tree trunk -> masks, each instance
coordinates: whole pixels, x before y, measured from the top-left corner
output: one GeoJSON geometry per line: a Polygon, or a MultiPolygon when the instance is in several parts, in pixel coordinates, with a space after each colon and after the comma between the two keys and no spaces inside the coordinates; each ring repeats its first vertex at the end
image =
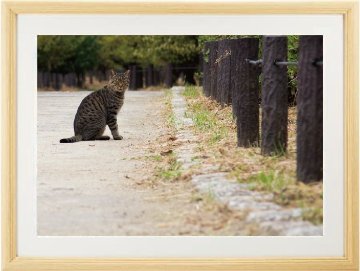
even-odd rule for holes
{"type": "Polygon", "coordinates": [[[173,68],[171,63],[167,63],[165,66],[164,79],[165,86],[168,88],[171,88],[173,84],[173,71],[172,73],[173,68]]]}

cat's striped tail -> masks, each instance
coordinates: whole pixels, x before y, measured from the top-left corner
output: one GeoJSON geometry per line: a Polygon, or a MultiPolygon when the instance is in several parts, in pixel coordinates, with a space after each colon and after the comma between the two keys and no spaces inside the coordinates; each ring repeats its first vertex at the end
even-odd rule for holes
{"type": "Polygon", "coordinates": [[[60,143],[73,143],[78,142],[82,140],[82,136],[80,135],[76,135],[74,136],[73,136],[69,138],[65,138],[60,140],[60,143]]]}

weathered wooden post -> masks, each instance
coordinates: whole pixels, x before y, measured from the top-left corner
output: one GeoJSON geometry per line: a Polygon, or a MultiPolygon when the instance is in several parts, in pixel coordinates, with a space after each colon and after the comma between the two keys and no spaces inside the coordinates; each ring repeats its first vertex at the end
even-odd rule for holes
{"type": "Polygon", "coordinates": [[[60,75],[60,88],[62,89],[65,84],[65,76],[62,72],[60,75]]]}
{"type": "Polygon", "coordinates": [[[71,73],[70,75],[71,85],[73,87],[77,86],[77,78],[75,73],[71,73]]]}
{"type": "Polygon", "coordinates": [[[241,39],[231,40],[232,54],[232,72],[231,77],[233,78],[232,101],[232,105],[236,118],[237,130],[238,146],[243,147],[250,147],[259,144],[259,80],[260,70],[257,66],[249,64],[248,59],[257,60],[258,58],[259,44],[259,38],[243,38],[241,39]]]}
{"type": "Polygon", "coordinates": [[[287,62],[287,36],[263,36],[263,51],[262,74],[262,87],[261,94],[262,100],[261,104],[262,110],[261,135],[261,152],[265,155],[274,155],[286,153],[287,143],[288,102],[287,75],[287,65],[276,65],[277,61],[287,62]]]}
{"type": "Polygon", "coordinates": [[[134,90],[138,89],[137,88],[137,65],[131,65],[130,68],[130,80],[129,89],[134,90]]]}
{"type": "Polygon", "coordinates": [[[63,82],[63,75],[60,73],[55,73],[55,82],[54,86],[55,90],[60,90],[62,88],[63,82]]]}
{"type": "Polygon", "coordinates": [[[153,85],[156,86],[160,85],[160,73],[158,69],[159,68],[154,68],[153,73],[153,85]]]}
{"type": "Polygon", "coordinates": [[[143,71],[141,67],[137,66],[136,67],[135,80],[136,86],[135,84],[136,89],[140,89],[143,88],[143,71]]]}
{"type": "Polygon", "coordinates": [[[43,75],[44,82],[44,86],[45,88],[49,88],[50,86],[50,73],[48,72],[44,72],[43,75]]]}
{"type": "Polygon", "coordinates": [[[323,36],[300,36],[299,47],[298,87],[297,98],[297,179],[305,183],[322,180],[323,174],[323,70],[322,66],[323,48],[323,36]]]}
{"type": "Polygon", "coordinates": [[[43,72],[39,71],[38,70],[37,77],[37,88],[40,89],[44,87],[43,74],[43,72]]]}
{"type": "Polygon", "coordinates": [[[64,75],[64,82],[65,86],[69,87],[70,85],[70,74],[68,73],[64,75]]]}
{"type": "Polygon", "coordinates": [[[203,78],[202,82],[203,90],[205,96],[210,96],[210,92],[211,84],[210,79],[211,81],[210,72],[210,63],[209,59],[210,51],[210,46],[209,42],[206,42],[204,45],[203,59],[202,64],[203,62],[203,78]]]}
{"type": "Polygon", "coordinates": [[[149,87],[154,85],[153,78],[153,71],[154,69],[152,64],[149,64],[146,69],[145,80],[146,87],[149,87]]]}
{"type": "Polygon", "coordinates": [[[218,47],[218,42],[216,41],[211,41],[213,42],[209,42],[209,46],[210,50],[209,54],[210,82],[210,96],[214,99],[216,100],[217,96],[217,63],[216,63],[218,47]]]}
{"type": "Polygon", "coordinates": [[[56,89],[56,73],[50,73],[50,86],[52,89],[56,89]]]}
{"type": "Polygon", "coordinates": [[[173,68],[171,63],[167,63],[164,68],[164,83],[167,88],[168,88],[172,87],[173,81],[173,68]]]}
{"type": "Polygon", "coordinates": [[[229,104],[231,101],[231,51],[230,40],[222,40],[218,42],[217,64],[217,88],[216,86],[217,92],[217,99],[222,105],[229,104]]]}
{"type": "MultiPolygon", "coordinates": [[[[82,73],[78,73],[77,75],[76,73],[77,83],[77,87],[82,89],[84,86],[84,74],[82,73]]],[[[108,78],[110,78],[110,71],[107,73],[109,73],[108,78]]]]}
{"type": "Polygon", "coordinates": [[[137,66],[135,65],[131,65],[129,69],[130,71],[130,75],[129,90],[135,90],[137,89],[136,82],[136,72],[137,66]]]}

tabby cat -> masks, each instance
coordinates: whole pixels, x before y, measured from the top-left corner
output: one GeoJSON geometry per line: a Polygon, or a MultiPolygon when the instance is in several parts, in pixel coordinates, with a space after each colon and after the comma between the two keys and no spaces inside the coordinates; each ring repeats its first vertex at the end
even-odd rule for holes
{"type": "Polygon", "coordinates": [[[109,126],[114,140],[120,140],[124,138],[120,135],[119,136],[117,121],[117,114],[121,108],[124,102],[124,94],[129,85],[129,70],[123,73],[119,73],[113,72],[108,84],[104,88],[90,94],[84,98],[78,108],[74,121],[74,128],[75,136],[68,138],[61,139],[59,143],[72,143],[80,141],[99,140],[109,140],[110,136],[103,136],[107,124],[109,126]]]}

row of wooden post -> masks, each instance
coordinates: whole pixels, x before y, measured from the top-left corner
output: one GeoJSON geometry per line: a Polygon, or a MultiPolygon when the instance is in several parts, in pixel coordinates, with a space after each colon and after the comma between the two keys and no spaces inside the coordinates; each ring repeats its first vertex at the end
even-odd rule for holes
{"type": "Polygon", "coordinates": [[[111,70],[104,72],[99,71],[95,72],[93,71],[85,74],[67,73],[65,74],[53,72],[46,72],[38,71],[37,76],[37,87],[40,89],[50,89],[59,90],[63,88],[63,87],[78,88],[84,87],[85,83],[92,84],[95,80],[101,82],[106,81],[110,78],[111,70]]]}
{"type": "MultiPolygon", "coordinates": [[[[105,73],[99,72],[92,72],[82,75],[78,75],[74,73],[66,73],[68,74],[45,72],[39,71],[38,74],[37,84],[39,89],[50,89],[59,90],[64,87],[84,87],[85,82],[91,85],[94,81],[103,82],[109,80],[111,72],[107,70],[105,73]]],[[[173,70],[172,65],[170,63],[159,69],[153,67],[153,65],[149,65],[144,69],[140,66],[136,65],[132,65],[129,67],[130,71],[130,79],[129,90],[135,90],[152,86],[163,85],[167,87],[171,87],[173,83],[173,70]]]]}
{"type": "Polygon", "coordinates": [[[39,71],[37,75],[37,85],[39,89],[48,88],[54,89],[56,90],[60,90],[63,86],[64,85],[68,87],[74,87],[78,85],[78,79],[75,73],[71,73],[64,75],[60,73],[56,73],[44,72],[39,71]]]}
{"type": "Polygon", "coordinates": [[[166,87],[171,87],[173,83],[173,71],[172,64],[169,63],[159,69],[150,64],[144,69],[137,65],[130,65],[130,81],[129,90],[136,90],[144,87],[148,87],[160,85],[164,85],[166,87]]]}
{"type": "Polygon", "coordinates": [[[323,157],[323,126],[322,105],[323,86],[322,63],[323,46],[322,36],[300,36],[298,52],[298,63],[287,63],[288,44],[286,36],[264,36],[262,40],[262,56],[259,60],[259,38],[245,38],[215,41],[205,43],[205,59],[203,69],[203,86],[205,95],[209,96],[223,105],[232,105],[234,117],[236,117],[238,146],[247,147],[260,145],[262,154],[267,155],[276,155],[286,152],[288,132],[288,79],[287,64],[298,64],[297,88],[297,179],[304,182],[318,181],[322,179],[323,157]],[[262,108],[261,125],[261,130],[259,121],[260,103],[262,108]]]}

